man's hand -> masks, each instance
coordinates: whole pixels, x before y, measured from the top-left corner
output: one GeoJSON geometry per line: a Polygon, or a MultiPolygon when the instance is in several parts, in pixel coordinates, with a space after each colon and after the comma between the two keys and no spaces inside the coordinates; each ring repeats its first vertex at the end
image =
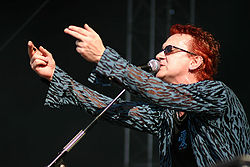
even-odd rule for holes
{"type": "Polygon", "coordinates": [[[56,65],[51,53],[49,52],[41,46],[40,45],[39,50],[37,49],[31,41],[29,41],[28,44],[28,54],[30,58],[30,65],[33,70],[41,77],[46,79],[49,81],[51,81],[54,73],[55,67],[56,65]]]}
{"type": "Polygon", "coordinates": [[[99,35],[91,28],[86,24],[85,23],[84,28],[83,28],[75,26],[70,26],[64,30],[64,32],[78,39],[76,42],[76,51],[86,60],[90,62],[98,63],[100,60],[102,55],[105,50],[105,48],[99,35]]]}

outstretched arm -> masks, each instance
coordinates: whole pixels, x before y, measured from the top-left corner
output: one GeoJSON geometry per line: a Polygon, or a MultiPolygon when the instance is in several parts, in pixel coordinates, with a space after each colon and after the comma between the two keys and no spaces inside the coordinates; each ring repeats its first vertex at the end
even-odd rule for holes
{"type": "Polygon", "coordinates": [[[96,67],[96,73],[98,73],[109,78],[111,78],[125,87],[130,91],[137,94],[153,103],[171,110],[180,111],[185,111],[195,113],[204,113],[211,115],[209,116],[217,117],[222,114],[225,110],[227,106],[227,99],[226,91],[223,84],[218,81],[204,81],[193,84],[171,84],[167,83],[140,69],[131,64],[122,58],[116,51],[112,49],[107,47],[101,59],[96,67]]]}
{"type": "MultiPolygon", "coordinates": [[[[93,90],[79,83],[74,80],[65,72],[58,67],[56,67],[52,81],[51,81],[46,100],[45,101],[45,105],[58,108],[65,105],[69,104],[79,106],[92,115],[95,116],[105,108],[112,100],[112,99],[93,90]]],[[[131,128],[141,131],[156,134],[158,131],[161,124],[161,120],[168,117],[165,111],[165,109],[151,104],[140,103],[136,102],[126,102],[119,99],[109,110],[107,110],[103,117],[114,123],[131,128]]]]}
{"type": "Polygon", "coordinates": [[[103,45],[98,34],[88,26],[86,24],[83,28],[74,26],[71,26],[64,31],[68,34],[71,35],[81,41],[81,46],[77,45],[77,51],[88,61],[97,63],[96,71],[102,75],[111,78],[124,86],[129,90],[162,107],[178,111],[186,111],[200,113],[208,113],[213,116],[221,115],[227,106],[226,101],[226,93],[223,85],[219,82],[213,81],[209,81],[186,85],[184,84],[177,84],[177,85],[166,83],[134,66],[122,58],[117,52],[110,48],[107,48],[103,53],[103,45]]]}

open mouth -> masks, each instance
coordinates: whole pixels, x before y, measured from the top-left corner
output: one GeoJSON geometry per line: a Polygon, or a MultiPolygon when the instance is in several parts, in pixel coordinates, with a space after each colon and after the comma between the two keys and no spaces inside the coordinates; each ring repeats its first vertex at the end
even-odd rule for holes
{"type": "Polygon", "coordinates": [[[166,66],[166,64],[160,63],[160,68],[166,66]]]}

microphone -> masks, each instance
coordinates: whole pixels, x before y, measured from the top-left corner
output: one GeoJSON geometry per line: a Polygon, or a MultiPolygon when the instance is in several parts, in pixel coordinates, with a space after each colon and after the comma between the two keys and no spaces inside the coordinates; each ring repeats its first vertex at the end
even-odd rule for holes
{"type": "Polygon", "coordinates": [[[158,60],[154,59],[150,60],[146,65],[138,66],[138,67],[145,71],[153,73],[157,73],[159,71],[160,67],[160,62],[158,60]]]}

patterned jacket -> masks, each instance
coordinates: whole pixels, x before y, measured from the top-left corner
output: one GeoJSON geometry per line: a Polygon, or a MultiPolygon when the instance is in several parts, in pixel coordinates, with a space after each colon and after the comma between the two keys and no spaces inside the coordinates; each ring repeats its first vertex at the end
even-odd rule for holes
{"type": "MultiPolygon", "coordinates": [[[[240,102],[232,90],[223,83],[219,81],[202,81],[192,84],[174,84],[166,83],[150,74],[130,64],[111,48],[107,47],[100,61],[95,68],[96,72],[92,74],[92,79],[96,79],[96,74],[106,77],[118,83],[129,91],[148,101],[149,102],[128,102],[120,99],[104,114],[104,118],[123,126],[152,134],[157,135],[159,141],[160,163],[161,167],[172,167],[171,151],[170,148],[173,129],[173,116],[178,111],[183,111],[187,113],[189,134],[194,156],[199,167],[205,167],[212,166],[219,162],[228,161],[238,156],[250,154],[250,133],[249,124],[243,108],[240,102]]],[[[73,80],[68,74],[58,67],[56,67],[53,78],[50,85],[45,102],[45,105],[58,108],[63,105],[68,104],[79,106],[92,115],[97,115],[112,99],[89,88],[73,80]]]]}

